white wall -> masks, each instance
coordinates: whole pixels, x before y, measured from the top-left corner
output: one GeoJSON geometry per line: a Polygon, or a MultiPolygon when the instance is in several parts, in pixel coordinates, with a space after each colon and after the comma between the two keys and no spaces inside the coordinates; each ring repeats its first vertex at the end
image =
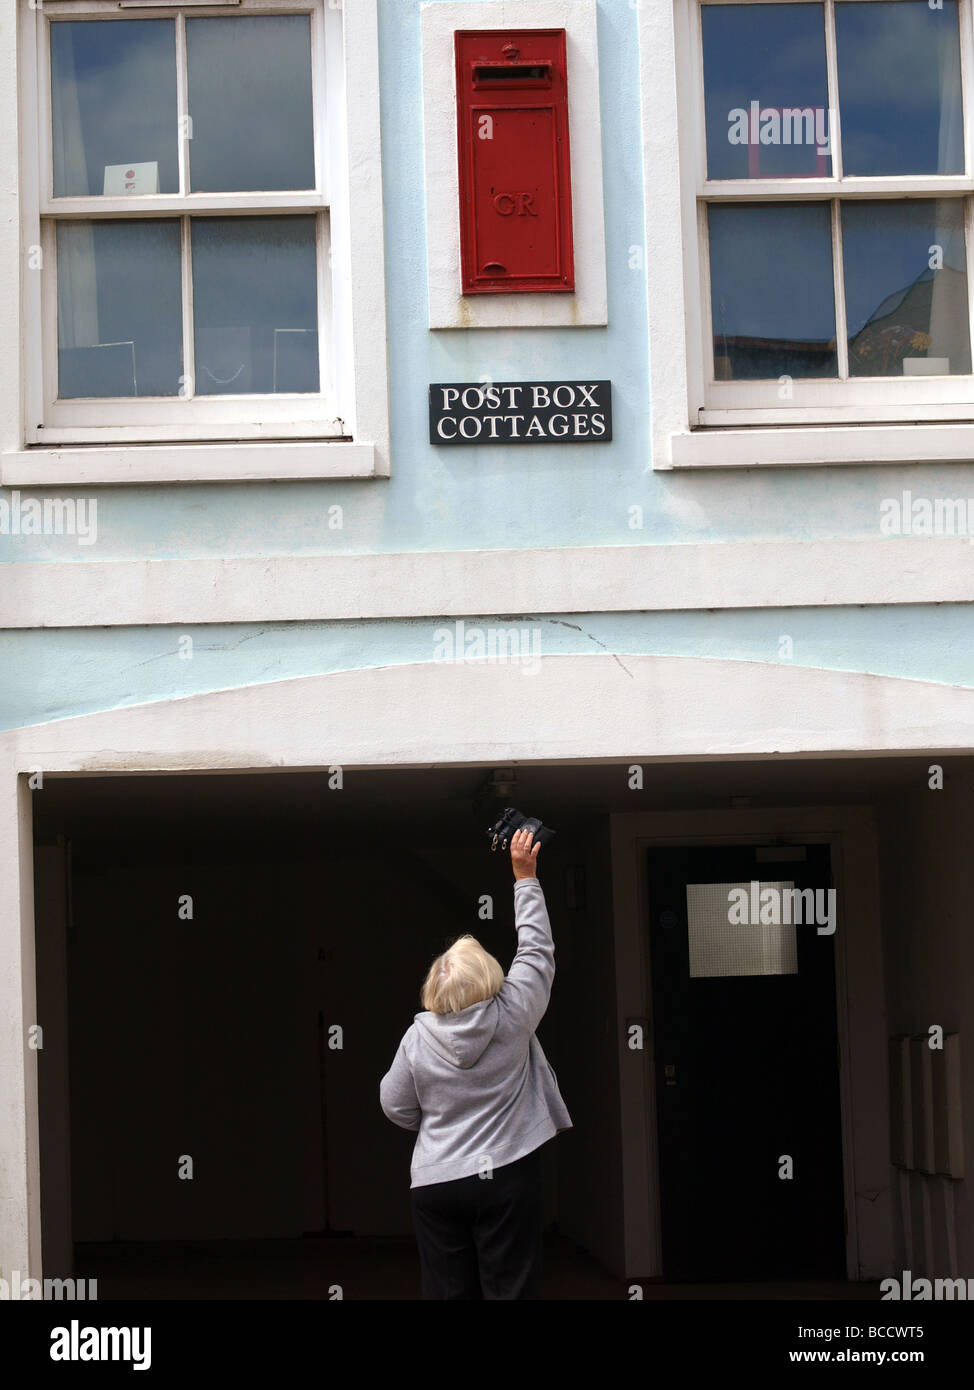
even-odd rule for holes
{"type": "MultiPolygon", "coordinates": [[[[927,768],[934,760],[917,760],[917,788],[908,801],[883,809],[880,814],[884,929],[890,1035],[927,1033],[932,1024],[960,1035],[964,1149],[968,1171],[974,1159],[974,1058],[970,1049],[974,1030],[974,934],[971,929],[971,905],[974,894],[974,772],[947,761],[943,790],[929,789],[927,768]]],[[[897,1266],[930,1277],[974,1277],[974,1204],[970,1180],[893,1172],[894,1186],[903,1196],[898,1233],[897,1266]]]]}

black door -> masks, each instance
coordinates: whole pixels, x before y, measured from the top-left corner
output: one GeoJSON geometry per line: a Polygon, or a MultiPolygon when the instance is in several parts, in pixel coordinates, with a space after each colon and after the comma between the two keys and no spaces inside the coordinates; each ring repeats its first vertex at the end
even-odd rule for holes
{"type": "Polygon", "coordinates": [[[827,845],[798,847],[716,846],[649,850],[649,909],[664,1279],[694,1281],[845,1277],[843,1197],[834,957],[835,932],[845,928],[835,907],[827,845]]]}

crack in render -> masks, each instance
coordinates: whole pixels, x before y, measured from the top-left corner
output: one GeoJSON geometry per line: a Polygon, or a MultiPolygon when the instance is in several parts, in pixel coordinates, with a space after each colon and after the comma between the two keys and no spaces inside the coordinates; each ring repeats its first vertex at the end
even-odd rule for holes
{"type": "Polygon", "coordinates": [[[548,619],[550,623],[567,627],[578,632],[601,647],[608,653],[627,675],[630,679],[634,679],[634,673],[625,666],[617,653],[611,651],[606,644],[592,634],[588,632],[579,625],[570,623],[564,620],[548,619]]]}

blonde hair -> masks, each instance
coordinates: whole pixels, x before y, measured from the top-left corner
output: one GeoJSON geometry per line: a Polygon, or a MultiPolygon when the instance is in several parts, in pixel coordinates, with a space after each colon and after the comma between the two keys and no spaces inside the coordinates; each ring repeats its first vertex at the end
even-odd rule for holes
{"type": "Polygon", "coordinates": [[[498,992],[504,981],[503,971],[498,961],[486,951],[474,937],[468,934],[460,937],[452,943],[448,950],[435,959],[422,986],[421,1001],[424,1009],[439,1014],[458,1012],[474,1004],[491,998],[498,992]]]}

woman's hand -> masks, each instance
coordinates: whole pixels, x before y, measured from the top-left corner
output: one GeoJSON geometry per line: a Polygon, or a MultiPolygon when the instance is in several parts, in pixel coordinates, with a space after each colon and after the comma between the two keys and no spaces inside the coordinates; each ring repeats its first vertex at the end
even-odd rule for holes
{"type": "Polygon", "coordinates": [[[510,845],[512,864],[515,880],[537,877],[537,857],[541,847],[540,841],[531,848],[533,837],[533,832],[526,830],[517,830],[511,838],[510,845]]]}

